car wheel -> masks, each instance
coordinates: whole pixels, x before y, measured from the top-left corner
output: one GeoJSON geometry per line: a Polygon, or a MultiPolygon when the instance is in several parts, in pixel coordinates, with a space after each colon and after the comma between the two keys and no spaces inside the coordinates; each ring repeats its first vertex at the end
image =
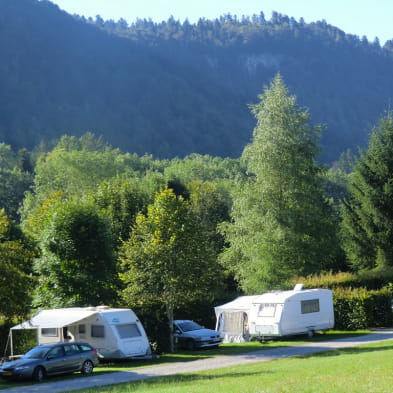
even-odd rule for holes
{"type": "Polygon", "coordinates": [[[93,371],[94,366],[92,362],[90,360],[86,360],[83,364],[81,369],[81,373],[87,375],[92,373],[93,371]]]}
{"type": "Polygon", "coordinates": [[[187,340],[186,345],[186,349],[189,350],[194,350],[196,346],[195,343],[195,341],[193,340],[187,340]]]}
{"type": "Polygon", "coordinates": [[[36,367],[33,373],[32,379],[37,382],[41,382],[44,379],[45,375],[45,371],[43,367],[36,367]]]}

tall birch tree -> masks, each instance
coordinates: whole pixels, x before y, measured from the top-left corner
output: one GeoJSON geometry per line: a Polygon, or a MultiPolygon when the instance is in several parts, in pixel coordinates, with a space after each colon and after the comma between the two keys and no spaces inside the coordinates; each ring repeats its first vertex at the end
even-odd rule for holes
{"type": "Polygon", "coordinates": [[[234,200],[232,212],[232,222],[221,227],[230,246],[225,251],[222,256],[222,261],[233,270],[243,289],[250,293],[283,286],[286,280],[297,275],[304,275],[334,268],[338,245],[335,222],[332,209],[324,193],[322,175],[323,168],[316,163],[316,157],[319,152],[318,139],[322,128],[309,125],[310,116],[307,110],[298,107],[295,96],[290,95],[279,73],[260,96],[260,102],[250,107],[257,120],[252,142],[244,149],[242,157],[247,168],[248,178],[234,193],[234,200]]]}

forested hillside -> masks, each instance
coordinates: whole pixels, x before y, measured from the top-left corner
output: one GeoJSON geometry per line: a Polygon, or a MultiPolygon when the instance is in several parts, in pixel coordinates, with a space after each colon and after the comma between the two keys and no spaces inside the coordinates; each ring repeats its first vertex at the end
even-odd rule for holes
{"type": "Polygon", "coordinates": [[[352,288],[361,288],[361,292],[341,294],[345,307],[339,310],[340,328],[361,329],[371,326],[391,326],[393,316],[391,309],[393,270],[392,212],[393,120],[391,111],[381,119],[371,136],[368,148],[356,159],[348,152],[331,168],[317,162],[320,127],[311,125],[308,110],[299,106],[296,96],[290,93],[281,75],[277,74],[250,108],[256,122],[251,141],[237,159],[194,154],[181,158],[157,159],[150,155],[139,156],[113,147],[89,132],[79,137],[63,135],[53,147],[29,152],[24,148],[15,153],[5,142],[0,144],[0,352],[4,351],[7,327],[41,309],[101,304],[129,307],[136,310],[147,329],[149,337],[158,349],[173,348],[168,329],[173,319],[193,319],[212,326],[213,307],[239,295],[260,293],[267,290],[293,287],[292,282],[307,282],[329,287],[343,281],[352,288]],[[366,288],[374,291],[366,294],[374,303],[364,302],[366,288]]]}
{"type": "Polygon", "coordinates": [[[366,144],[370,128],[389,106],[393,95],[393,59],[391,42],[382,49],[379,43],[347,34],[323,21],[309,24],[278,14],[267,20],[263,14],[241,19],[228,15],[214,21],[200,20],[197,24],[181,23],[173,19],[158,24],[138,19],[131,27],[124,21],[87,20],[67,14],[47,0],[0,0],[0,141],[10,144],[15,149],[25,148],[32,149],[42,141],[52,141],[64,134],[80,135],[90,130],[116,147],[139,154],[150,153],[161,158],[187,155],[193,153],[238,157],[250,139],[255,122],[247,105],[256,102],[258,93],[279,71],[302,105],[310,109],[312,123],[325,123],[327,128],[322,137],[322,159],[327,162],[335,161],[344,150],[366,144]]]}

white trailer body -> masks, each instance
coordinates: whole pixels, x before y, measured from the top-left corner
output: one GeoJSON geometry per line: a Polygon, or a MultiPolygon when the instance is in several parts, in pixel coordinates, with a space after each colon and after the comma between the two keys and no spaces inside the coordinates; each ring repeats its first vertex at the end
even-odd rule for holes
{"type": "Polygon", "coordinates": [[[120,309],[110,308],[106,306],[97,306],[99,307],[76,308],[67,308],[47,310],[41,311],[29,320],[11,328],[11,338],[13,330],[30,329],[36,329],[38,344],[50,343],[61,341],[84,341],[89,343],[96,348],[101,358],[116,359],[142,357],[151,355],[150,345],[144,329],[136,314],[131,309],[120,309]]]}
{"type": "Polygon", "coordinates": [[[315,331],[332,329],[334,326],[334,316],[332,291],[327,289],[314,289],[298,290],[294,289],[289,291],[282,291],[266,293],[255,298],[250,311],[250,317],[249,332],[251,337],[268,337],[293,335],[307,333],[311,335],[315,331]]]}

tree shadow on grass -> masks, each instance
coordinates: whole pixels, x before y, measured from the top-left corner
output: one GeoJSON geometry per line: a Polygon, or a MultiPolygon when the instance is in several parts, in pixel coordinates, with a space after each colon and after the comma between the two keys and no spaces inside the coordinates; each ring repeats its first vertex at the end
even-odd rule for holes
{"type": "Polygon", "coordinates": [[[327,357],[338,356],[358,354],[376,352],[389,350],[393,350],[393,344],[388,346],[378,347],[359,347],[343,348],[328,350],[325,349],[324,351],[311,354],[297,356],[297,358],[323,357],[327,357]]]}
{"type": "Polygon", "coordinates": [[[208,375],[199,373],[185,374],[181,374],[166,376],[143,379],[144,380],[133,381],[132,384],[143,384],[147,385],[164,384],[168,384],[168,385],[181,382],[184,383],[194,383],[200,381],[205,381],[218,379],[223,378],[238,378],[254,376],[261,376],[261,374],[273,374],[273,371],[243,372],[232,371],[227,373],[213,374],[208,375]]]}

